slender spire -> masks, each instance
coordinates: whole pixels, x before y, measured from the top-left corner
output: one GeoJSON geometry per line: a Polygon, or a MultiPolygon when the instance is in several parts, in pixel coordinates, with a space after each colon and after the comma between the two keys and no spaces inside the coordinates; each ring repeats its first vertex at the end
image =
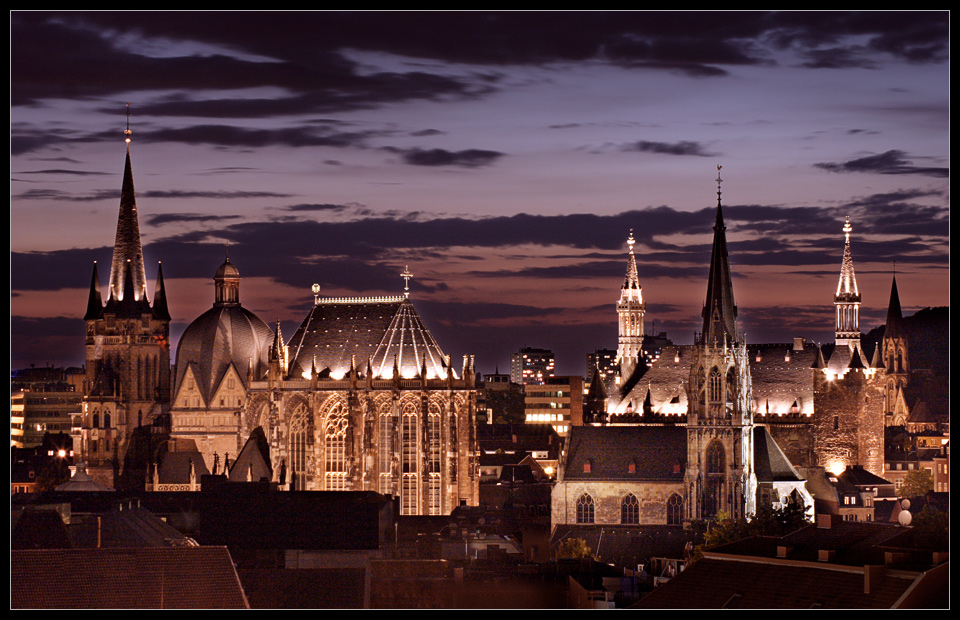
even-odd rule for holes
{"type": "Polygon", "coordinates": [[[121,302],[126,294],[132,294],[136,301],[146,297],[146,282],[133,179],[130,156],[129,105],[128,107],[127,128],[124,133],[127,144],[125,165],[122,184],[119,213],[114,251],[109,282],[110,289],[109,297],[121,302]],[[128,260],[131,266],[132,290],[125,290],[124,274],[128,260]]]}
{"type": "Polygon", "coordinates": [[[622,287],[621,302],[627,296],[642,302],[642,290],[639,282],[638,273],[634,251],[635,240],[631,228],[627,242],[629,248],[628,263],[624,283],[622,287]]]}
{"type": "Polygon", "coordinates": [[[900,336],[903,328],[903,319],[901,306],[897,286],[896,277],[894,274],[892,282],[891,292],[884,334],[884,338],[892,338],[900,336]]]}
{"type": "Polygon", "coordinates": [[[717,210],[706,299],[702,314],[703,320],[703,337],[708,344],[721,339],[724,333],[734,340],[738,340],[737,319],[737,306],[735,305],[725,233],[725,227],[722,213],[720,185],[722,181],[720,174],[722,166],[718,166],[717,187],[717,210]]]}
{"type": "Polygon", "coordinates": [[[103,308],[102,297],[99,288],[99,279],[97,266],[97,262],[94,261],[93,271],[87,307],[84,318],[84,320],[95,320],[101,317],[103,308]]]}
{"type": "Polygon", "coordinates": [[[633,374],[638,365],[641,354],[644,335],[645,305],[639,280],[634,250],[635,240],[631,229],[627,241],[629,250],[626,273],[617,307],[619,326],[617,360],[620,370],[620,378],[621,384],[625,383],[633,374]]]}
{"type": "Polygon", "coordinates": [[[154,316],[159,320],[170,321],[171,317],[168,310],[162,271],[162,263],[158,262],[158,271],[157,282],[154,294],[154,301],[153,308],[154,316]]]}
{"type": "Polygon", "coordinates": [[[857,286],[850,246],[850,236],[852,229],[849,216],[847,215],[843,229],[845,236],[845,243],[840,276],[835,297],[836,315],[836,343],[857,346],[860,341],[859,318],[859,307],[861,299],[857,286]]]}

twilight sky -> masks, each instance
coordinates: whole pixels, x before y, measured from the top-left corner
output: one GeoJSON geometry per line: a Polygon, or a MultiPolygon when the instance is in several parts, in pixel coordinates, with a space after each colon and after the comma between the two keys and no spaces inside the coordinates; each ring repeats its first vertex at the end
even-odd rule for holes
{"type": "Polygon", "coordinates": [[[131,155],[151,301],[159,262],[163,262],[174,339],[213,302],[212,277],[227,251],[242,275],[241,303],[290,337],[311,306],[313,282],[329,296],[401,294],[403,266],[409,265],[411,298],[453,363],[472,353],[481,372],[509,371],[509,354],[526,345],[556,351],[558,374],[584,374],[586,353],[616,346],[616,303],[626,266],[627,236],[632,228],[650,331],[665,331],[675,343],[689,343],[700,328],[716,202],[716,165],[723,165],[722,197],[740,322],[749,342],[833,341],[833,302],[842,258],[844,217],[850,216],[863,333],[884,322],[894,264],[904,313],[949,304],[949,13],[555,12],[74,13],[12,12],[11,19],[11,365],[80,365],[83,361],[83,315],[94,260],[105,292],[119,204],[126,103],[130,103],[131,155]]]}

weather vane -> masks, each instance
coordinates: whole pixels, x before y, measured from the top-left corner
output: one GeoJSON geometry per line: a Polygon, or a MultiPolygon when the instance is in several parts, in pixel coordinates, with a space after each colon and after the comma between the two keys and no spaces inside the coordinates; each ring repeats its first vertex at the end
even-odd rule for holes
{"type": "Polygon", "coordinates": [[[717,190],[718,200],[719,205],[721,194],[721,185],[722,181],[720,172],[722,168],[722,165],[717,164],[718,175],[716,181],[717,181],[718,191],[717,190]]]}
{"type": "Polygon", "coordinates": [[[402,278],[404,278],[405,282],[405,286],[404,290],[405,294],[405,297],[409,297],[409,281],[414,275],[410,273],[408,265],[405,265],[404,271],[400,274],[402,278]]]}

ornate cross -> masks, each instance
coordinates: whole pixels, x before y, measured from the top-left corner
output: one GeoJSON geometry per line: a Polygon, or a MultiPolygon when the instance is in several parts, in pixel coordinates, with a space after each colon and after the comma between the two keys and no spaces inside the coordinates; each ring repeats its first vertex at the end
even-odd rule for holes
{"type": "Polygon", "coordinates": [[[405,265],[404,271],[400,274],[403,279],[404,277],[405,283],[404,293],[405,291],[405,297],[409,297],[409,281],[414,275],[410,273],[408,265],[405,265]]]}

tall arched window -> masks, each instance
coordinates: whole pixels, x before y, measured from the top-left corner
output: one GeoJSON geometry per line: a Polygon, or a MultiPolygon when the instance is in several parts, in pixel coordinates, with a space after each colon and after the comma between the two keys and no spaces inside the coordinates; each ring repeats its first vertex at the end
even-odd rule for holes
{"type": "Polygon", "coordinates": [[[419,428],[417,411],[413,406],[407,405],[401,415],[400,427],[401,455],[400,461],[401,471],[401,515],[419,515],[419,469],[418,465],[419,447],[419,428]]]}
{"type": "Polygon", "coordinates": [[[290,435],[290,446],[292,477],[291,481],[296,490],[308,490],[308,481],[312,478],[310,470],[312,464],[313,442],[313,418],[305,404],[300,404],[295,409],[291,418],[290,435]]]}
{"type": "Polygon", "coordinates": [[[707,393],[708,405],[707,409],[710,416],[714,417],[718,415],[723,401],[723,379],[717,367],[713,367],[710,371],[708,379],[708,386],[707,393]]]}
{"type": "Polygon", "coordinates": [[[92,416],[92,425],[91,423],[92,428],[99,428],[99,425],[100,417],[99,413],[96,409],[92,416]]]}
{"type": "Polygon", "coordinates": [[[439,412],[431,411],[427,417],[427,436],[428,444],[426,458],[429,512],[430,515],[441,515],[441,417],[439,412]]]}
{"type": "Polygon", "coordinates": [[[631,493],[623,497],[621,501],[621,524],[639,524],[639,503],[636,497],[631,493]]]}
{"type": "Polygon", "coordinates": [[[593,498],[589,494],[585,493],[578,498],[576,509],[576,522],[579,524],[590,524],[594,523],[595,506],[593,498]]]}
{"type": "Polygon", "coordinates": [[[724,448],[719,440],[715,440],[709,444],[706,453],[706,478],[704,494],[704,517],[713,517],[721,510],[726,469],[726,460],[724,448]]]}
{"type": "Polygon", "coordinates": [[[735,400],[737,380],[735,370],[732,366],[728,371],[726,377],[725,402],[725,415],[728,419],[733,415],[735,408],[735,400]]]}
{"type": "Polygon", "coordinates": [[[324,489],[330,491],[339,491],[348,490],[347,471],[346,443],[348,424],[348,419],[342,405],[338,404],[329,415],[324,435],[325,472],[324,479],[324,489]]]}
{"type": "Polygon", "coordinates": [[[396,495],[394,468],[394,459],[397,453],[396,439],[397,427],[397,418],[392,409],[392,403],[388,401],[381,405],[379,416],[378,481],[378,491],[383,494],[396,495]]]}
{"type": "Polygon", "coordinates": [[[110,411],[105,411],[104,414],[104,428],[111,428],[111,416],[109,412],[110,411]]]}
{"type": "Polygon", "coordinates": [[[679,494],[675,493],[668,498],[667,505],[667,525],[678,525],[682,524],[683,510],[683,499],[679,494]]]}

